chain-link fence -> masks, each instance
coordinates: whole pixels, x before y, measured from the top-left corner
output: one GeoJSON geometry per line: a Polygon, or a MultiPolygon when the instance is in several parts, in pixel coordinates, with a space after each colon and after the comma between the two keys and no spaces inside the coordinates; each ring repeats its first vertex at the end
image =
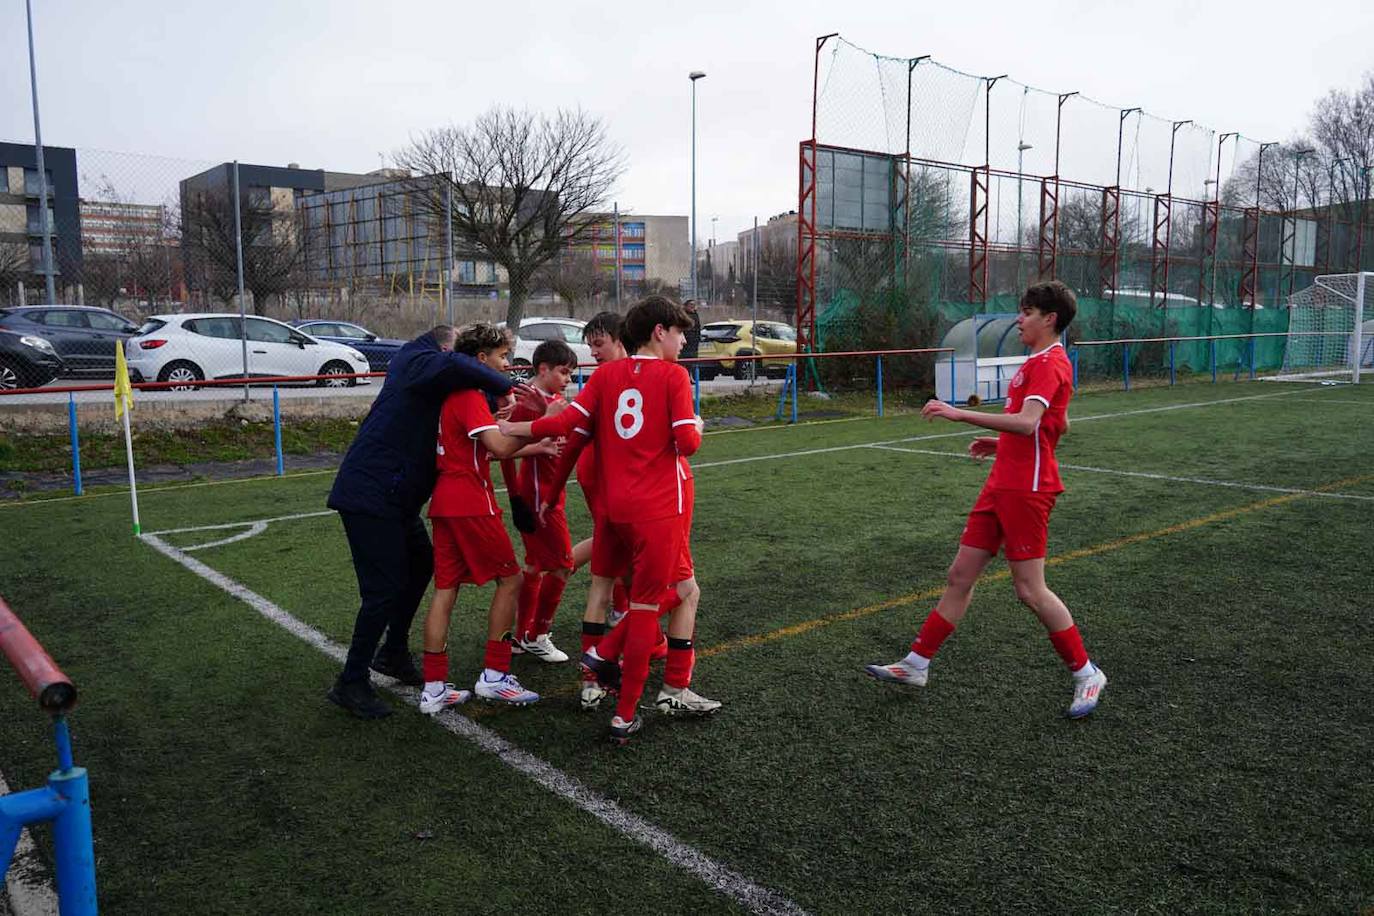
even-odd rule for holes
{"type": "Polygon", "coordinates": [[[1076,291],[1083,306],[1074,339],[1258,332],[1283,323],[1288,296],[1310,285],[1316,275],[1374,265],[1374,213],[1370,212],[1369,169],[1352,173],[1349,163],[1321,161],[1313,150],[1293,149],[1126,107],[1102,104],[1078,92],[1052,93],[1000,76],[975,76],[929,59],[880,57],[833,35],[817,42],[813,134],[799,149],[798,328],[802,345],[824,349],[938,344],[957,319],[1013,310],[1016,296],[1029,282],[1057,277],[1076,291]]]}

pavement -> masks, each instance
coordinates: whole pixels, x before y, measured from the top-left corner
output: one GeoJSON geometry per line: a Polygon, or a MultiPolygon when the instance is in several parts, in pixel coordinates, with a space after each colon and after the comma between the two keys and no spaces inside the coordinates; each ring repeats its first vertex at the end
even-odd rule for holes
{"type": "MultiPolygon", "coordinates": [[[[135,397],[138,402],[160,403],[241,400],[245,391],[242,386],[215,386],[192,391],[136,390],[135,397]]],[[[344,398],[372,400],[381,388],[382,378],[376,378],[354,387],[336,388],[323,388],[312,386],[280,386],[278,390],[283,400],[303,398],[344,398]]],[[[0,394],[0,414],[6,405],[66,404],[71,397],[78,404],[110,401],[113,393],[109,389],[69,393],[58,391],[46,393],[41,389],[35,393],[18,395],[0,394]]],[[[776,392],[783,383],[779,380],[741,381],[726,377],[718,377],[712,380],[700,382],[703,395],[720,395],[742,393],[752,388],[776,392]]],[[[44,389],[90,385],[112,384],[114,380],[86,379],[62,379],[49,384],[44,389]]],[[[267,386],[254,386],[249,389],[250,400],[270,400],[271,388],[267,386]]]]}

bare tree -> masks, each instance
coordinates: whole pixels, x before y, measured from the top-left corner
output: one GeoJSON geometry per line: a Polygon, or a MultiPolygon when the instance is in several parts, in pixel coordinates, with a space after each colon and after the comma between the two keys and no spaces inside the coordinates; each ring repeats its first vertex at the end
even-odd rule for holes
{"type": "Polygon", "coordinates": [[[448,213],[455,244],[468,256],[489,259],[506,270],[509,284],[508,327],[518,328],[537,268],[555,258],[566,247],[589,239],[610,191],[624,169],[623,153],[608,137],[603,121],[584,112],[560,110],[551,116],[495,107],[467,126],[438,128],[422,133],[392,156],[396,165],[419,174],[412,188],[441,226],[448,213]],[[448,176],[448,181],[432,181],[435,175],[448,176]]]}
{"type": "Polygon", "coordinates": [[[0,289],[9,290],[32,273],[29,249],[23,242],[11,241],[0,241],[0,289]]]}
{"type": "MultiPolygon", "coordinates": [[[[295,210],[275,207],[265,195],[249,191],[241,196],[240,226],[245,289],[253,294],[253,313],[261,314],[269,297],[285,295],[306,282],[304,263],[310,229],[295,210]]],[[[182,217],[182,248],[187,272],[194,282],[227,304],[232,300],[237,288],[234,204],[232,192],[216,190],[196,193],[184,201],[182,217]]]]}
{"type": "Polygon", "coordinates": [[[532,290],[537,291],[543,290],[556,294],[564,303],[569,317],[574,317],[576,304],[597,298],[614,287],[614,278],[598,265],[591,251],[583,248],[566,249],[561,255],[546,262],[537,269],[531,283],[532,290]]]}

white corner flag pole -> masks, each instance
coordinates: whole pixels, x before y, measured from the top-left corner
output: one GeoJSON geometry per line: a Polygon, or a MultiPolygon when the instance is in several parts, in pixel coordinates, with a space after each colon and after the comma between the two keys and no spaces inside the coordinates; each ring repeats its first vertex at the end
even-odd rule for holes
{"type": "Polygon", "coordinates": [[[129,410],[125,410],[122,415],[124,435],[126,446],[126,453],[132,509],[133,532],[136,537],[140,535],[141,531],[132,447],[129,416],[129,410]]]}
{"type": "Polygon", "coordinates": [[[116,375],[114,388],[116,417],[121,418],[126,446],[126,455],[132,508],[133,532],[136,537],[141,535],[130,425],[130,414],[133,402],[132,389],[129,381],[122,341],[116,341],[116,375]]]}

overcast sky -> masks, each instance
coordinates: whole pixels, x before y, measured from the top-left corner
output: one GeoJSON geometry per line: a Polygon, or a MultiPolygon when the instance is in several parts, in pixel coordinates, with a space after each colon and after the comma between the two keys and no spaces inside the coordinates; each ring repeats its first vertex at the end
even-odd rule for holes
{"type": "MultiPolygon", "coordinates": [[[[144,153],[184,160],[255,162],[361,172],[378,167],[414,130],[466,121],[495,103],[542,110],[579,106],[606,119],[611,134],[627,151],[629,168],[615,195],[622,208],[643,213],[687,213],[690,205],[690,69],[708,72],[698,86],[698,215],[704,240],[716,215],[722,241],[752,220],[797,207],[797,142],[809,135],[814,37],[832,31],[871,51],[900,58],[931,54],[944,64],[975,74],[1003,74],[1052,92],[1078,90],[1096,99],[1265,139],[1284,139],[1303,126],[1315,100],[1333,87],[1352,87],[1373,64],[1374,4],[1366,0],[1182,2],[1054,2],[906,3],[703,1],[688,4],[544,2],[370,2],[102,0],[33,0],[44,134],[47,144],[144,153]]],[[[0,0],[0,139],[33,142],[23,0],[0,0]]]]}

